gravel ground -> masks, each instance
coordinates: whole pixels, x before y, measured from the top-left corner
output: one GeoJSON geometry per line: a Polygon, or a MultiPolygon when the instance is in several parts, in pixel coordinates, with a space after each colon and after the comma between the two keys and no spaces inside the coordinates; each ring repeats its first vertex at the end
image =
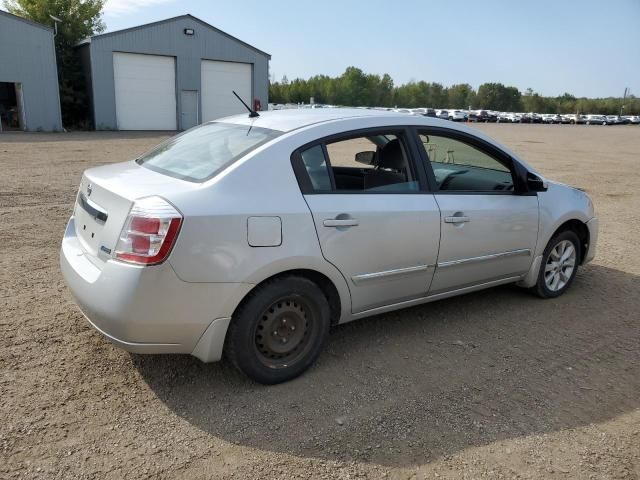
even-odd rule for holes
{"type": "Polygon", "coordinates": [[[89,328],[72,301],[58,270],[58,249],[82,171],[90,166],[129,159],[167,137],[155,133],[0,134],[0,478],[190,478],[346,478],[640,478],[640,254],[640,195],[639,190],[640,128],[525,125],[480,125],[481,129],[502,141],[550,177],[585,189],[592,195],[602,224],[596,261],[580,271],[572,290],[559,299],[542,301],[515,287],[502,287],[384,315],[334,328],[328,349],[310,371],[295,381],[268,388],[250,382],[225,363],[205,364],[186,356],[139,356],[118,350],[89,328]]]}

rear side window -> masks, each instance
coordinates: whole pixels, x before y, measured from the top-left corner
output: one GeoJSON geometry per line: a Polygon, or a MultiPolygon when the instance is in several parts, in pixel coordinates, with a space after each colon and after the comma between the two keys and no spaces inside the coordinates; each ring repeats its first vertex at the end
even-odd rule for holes
{"type": "Polygon", "coordinates": [[[251,126],[215,122],[202,125],[170,139],[136,160],[137,163],[145,167],[176,178],[196,182],[201,182],[211,178],[228,166],[246,155],[261,145],[279,136],[283,132],[251,126]]]}
{"type": "Polygon", "coordinates": [[[331,182],[327,165],[322,145],[317,145],[302,152],[301,157],[305,167],[306,172],[308,176],[314,191],[327,191],[331,190],[331,182]]]}
{"type": "Polygon", "coordinates": [[[390,132],[358,136],[318,144],[301,151],[299,157],[304,167],[297,170],[298,175],[302,174],[306,177],[300,184],[306,186],[307,193],[327,193],[331,192],[342,193],[410,193],[421,190],[403,136],[390,132]]]}

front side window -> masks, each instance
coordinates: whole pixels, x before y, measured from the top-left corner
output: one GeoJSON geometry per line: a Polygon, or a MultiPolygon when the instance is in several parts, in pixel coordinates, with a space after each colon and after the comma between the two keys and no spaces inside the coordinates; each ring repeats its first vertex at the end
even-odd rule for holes
{"type": "Polygon", "coordinates": [[[268,141],[282,134],[282,132],[248,125],[243,125],[213,122],[202,125],[170,139],[136,160],[138,164],[164,174],[185,180],[199,182],[210,179],[232,163],[268,141]]]}
{"type": "Polygon", "coordinates": [[[317,192],[330,190],[339,193],[359,192],[376,193],[406,193],[419,191],[419,184],[411,165],[405,141],[401,135],[380,133],[374,135],[354,137],[315,145],[301,152],[300,156],[313,191],[317,192]],[[330,182],[333,178],[333,188],[330,182]]]}
{"type": "Polygon", "coordinates": [[[419,136],[426,153],[435,177],[436,183],[439,191],[476,192],[513,192],[514,186],[512,175],[509,168],[490,155],[464,142],[448,137],[421,133],[419,136]]]}

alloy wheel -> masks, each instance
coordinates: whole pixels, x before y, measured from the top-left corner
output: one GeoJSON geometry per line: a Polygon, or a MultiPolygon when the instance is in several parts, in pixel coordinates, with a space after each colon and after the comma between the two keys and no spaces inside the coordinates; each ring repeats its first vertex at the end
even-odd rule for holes
{"type": "Polygon", "coordinates": [[[556,292],[562,290],[570,280],[573,274],[576,265],[577,255],[576,249],[572,242],[568,240],[562,240],[553,248],[549,254],[545,267],[544,278],[546,287],[551,291],[556,292]]]}

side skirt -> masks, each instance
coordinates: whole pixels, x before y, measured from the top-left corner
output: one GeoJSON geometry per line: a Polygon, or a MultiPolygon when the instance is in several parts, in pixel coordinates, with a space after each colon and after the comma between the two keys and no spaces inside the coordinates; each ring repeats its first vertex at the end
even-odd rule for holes
{"type": "Polygon", "coordinates": [[[475,291],[505,284],[518,282],[523,276],[513,276],[505,278],[475,285],[471,286],[414,299],[368,310],[351,315],[348,319],[339,323],[347,323],[350,321],[396,310],[409,307],[427,303],[475,291]]]}

